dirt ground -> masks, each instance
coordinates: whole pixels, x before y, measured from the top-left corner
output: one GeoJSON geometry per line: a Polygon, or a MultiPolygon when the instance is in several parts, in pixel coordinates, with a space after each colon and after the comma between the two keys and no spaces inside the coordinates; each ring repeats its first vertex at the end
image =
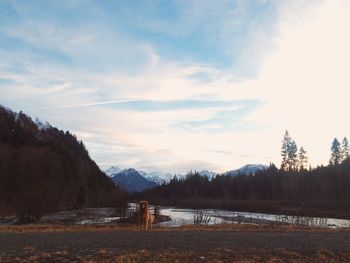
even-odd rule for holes
{"type": "Polygon", "coordinates": [[[346,230],[340,231],[281,227],[237,226],[199,227],[188,227],[176,229],[159,228],[152,231],[142,232],[135,227],[123,228],[102,227],[89,229],[89,227],[72,228],[62,227],[53,231],[56,227],[42,226],[26,226],[9,228],[0,230],[0,262],[129,262],[281,262],[350,262],[350,231],[346,230]]]}

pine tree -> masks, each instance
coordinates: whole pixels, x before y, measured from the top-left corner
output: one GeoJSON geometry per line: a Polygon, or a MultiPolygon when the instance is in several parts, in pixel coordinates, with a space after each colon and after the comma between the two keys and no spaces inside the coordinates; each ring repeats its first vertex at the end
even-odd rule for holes
{"type": "Polygon", "coordinates": [[[331,152],[330,164],[334,165],[338,165],[342,160],[342,148],[340,143],[337,138],[334,138],[333,143],[332,141],[331,152]]]}
{"type": "Polygon", "coordinates": [[[281,168],[283,170],[296,170],[297,168],[298,158],[297,151],[298,151],[296,143],[292,139],[289,134],[286,130],[282,144],[281,153],[282,157],[281,168]]]}
{"type": "Polygon", "coordinates": [[[286,130],[282,143],[281,154],[282,158],[281,167],[282,170],[287,170],[289,165],[288,162],[288,150],[291,139],[287,130],[286,130]]]}
{"type": "Polygon", "coordinates": [[[289,170],[297,170],[298,164],[298,153],[297,155],[298,149],[296,143],[292,140],[290,145],[289,154],[290,166],[289,170]]]}
{"type": "Polygon", "coordinates": [[[342,160],[347,160],[345,159],[349,158],[350,155],[349,144],[348,140],[345,136],[342,141],[342,160]]]}
{"type": "Polygon", "coordinates": [[[298,157],[299,161],[298,159],[299,165],[299,170],[303,170],[307,169],[308,165],[308,158],[306,154],[307,154],[307,153],[303,147],[302,145],[300,149],[299,150],[298,157]]]}

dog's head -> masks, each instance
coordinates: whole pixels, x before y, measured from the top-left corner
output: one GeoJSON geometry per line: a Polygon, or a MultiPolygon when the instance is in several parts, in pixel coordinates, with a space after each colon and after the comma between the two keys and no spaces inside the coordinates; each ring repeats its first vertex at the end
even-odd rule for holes
{"type": "Polygon", "coordinates": [[[148,201],[141,201],[139,202],[140,210],[142,210],[143,211],[147,209],[149,205],[148,201]]]}

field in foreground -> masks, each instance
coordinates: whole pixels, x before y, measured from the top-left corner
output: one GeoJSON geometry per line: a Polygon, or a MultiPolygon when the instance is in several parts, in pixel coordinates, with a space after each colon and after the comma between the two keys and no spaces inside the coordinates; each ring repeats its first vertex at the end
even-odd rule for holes
{"type": "Polygon", "coordinates": [[[141,232],[135,226],[122,227],[110,225],[100,226],[33,226],[15,226],[0,229],[0,262],[48,262],[52,261],[57,262],[142,262],[350,262],[350,230],[344,230],[314,229],[297,227],[281,226],[231,225],[225,225],[208,227],[190,226],[179,228],[157,228],[148,232],[141,232]]]}

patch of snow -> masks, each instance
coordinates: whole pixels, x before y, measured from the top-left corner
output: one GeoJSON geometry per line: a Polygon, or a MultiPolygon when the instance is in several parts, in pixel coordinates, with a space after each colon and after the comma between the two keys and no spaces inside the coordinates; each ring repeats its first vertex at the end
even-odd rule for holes
{"type": "Polygon", "coordinates": [[[111,177],[112,177],[116,174],[122,171],[122,169],[121,169],[116,166],[111,166],[111,167],[103,171],[107,174],[105,175],[107,175],[111,177]]]}

